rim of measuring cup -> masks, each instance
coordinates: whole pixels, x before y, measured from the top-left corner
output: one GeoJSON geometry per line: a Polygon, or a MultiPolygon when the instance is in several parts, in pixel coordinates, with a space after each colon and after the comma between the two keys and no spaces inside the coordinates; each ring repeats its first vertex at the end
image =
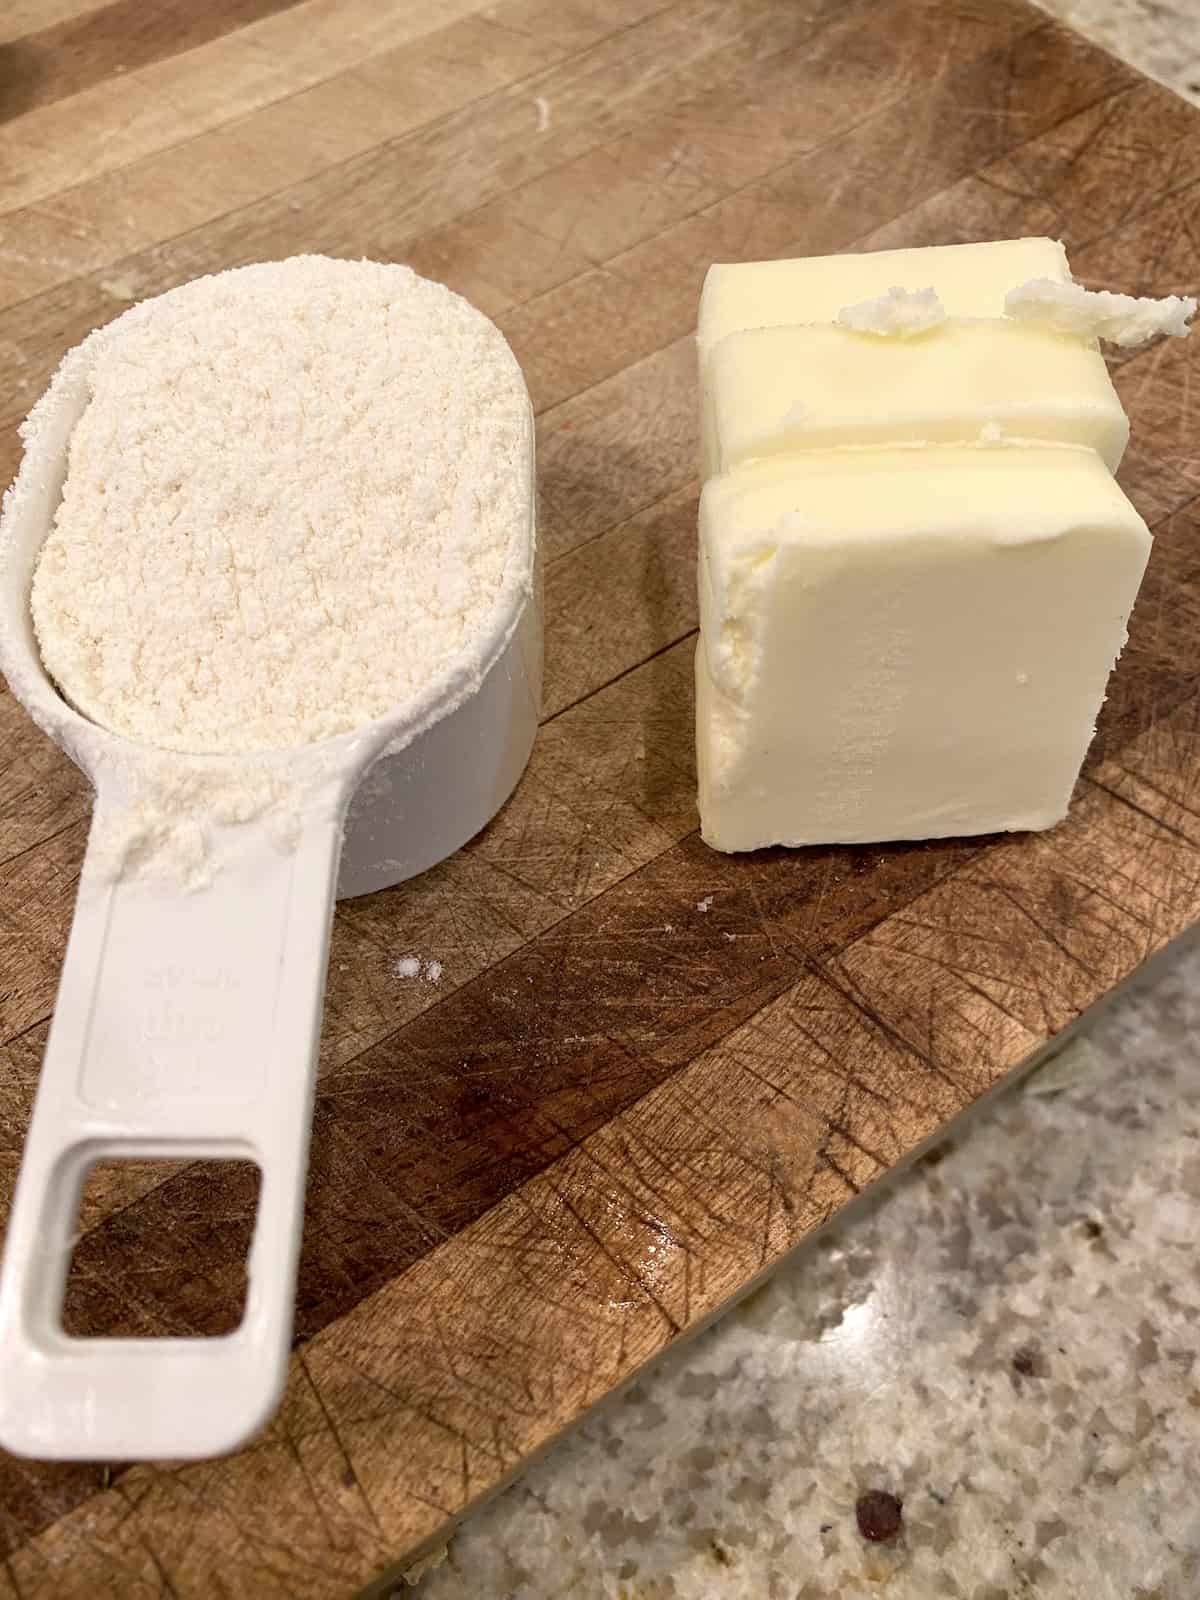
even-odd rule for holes
{"type": "Polygon", "coordinates": [[[533,594],[536,577],[535,450],[532,407],[526,392],[527,498],[525,581],[497,605],[479,644],[466,659],[455,662],[408,702],[358,727],[317,742],[245,752],[183,752],[145,744],[93,722],[61,696],[45,668],[36,639],[29,602],[36,560],[53,523],[66,475],[70,437],[88,401],[87,376],[90,354],[85,343],[68,352],[38,407],[39,427],[25,438],[25,452],[15,481],[5,496],[0,523],[0,666],[13,692],[40,727],[92,776],[105,757],[121,754],[216,766],[284,765],[321,751],[356,766],[381,754],[398,752],[453,712],[474,692],[507,647],[533,594]]]}

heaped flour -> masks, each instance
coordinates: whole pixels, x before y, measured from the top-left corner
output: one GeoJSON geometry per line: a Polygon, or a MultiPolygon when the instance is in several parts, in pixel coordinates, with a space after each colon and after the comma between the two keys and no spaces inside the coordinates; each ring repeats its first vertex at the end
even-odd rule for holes
{"type": "Polygon", "coordinates": [[[161,750],[202,754],[262,751],[306,744],[354,729],[468,668],[500,616],[530,582],[522,463],[529,446],[528,402],[519,367],[496,327],[454,293],[400,266],[310,257],[252,266],[202,278],[134,308],[86,340],[66,361],[85,363],[90,400],[72,436],[62,501],[36,570],[30,601],[42,659],[64,695],[94,723],[161,750]]]}

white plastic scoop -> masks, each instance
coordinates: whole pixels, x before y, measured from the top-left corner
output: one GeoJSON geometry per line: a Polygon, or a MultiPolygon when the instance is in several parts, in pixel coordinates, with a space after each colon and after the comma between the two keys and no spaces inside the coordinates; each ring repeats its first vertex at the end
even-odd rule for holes
{"type": "MultiPolygon", "coordinates": [[[[86,401],[80,384],[31,443],[0,531],[0,668],[35,719],[90,776],[98,790],[93,825],[0,1275],[0,1444],[19,1454],[45,1458],[204,1458],[234,1449],[267,1420],[281,1395],[289,1352],[305,1171],[334,888],[355,894],[401,880],[446,856],[484,825],[511,791],[527,760],[536,727],[541,665],[541,620],[537,591],[496,622],[482,652],[482,672],[333,741],[271,755],[202,758],[213,771],[227,763],[282,779],[297,793],[292,848],[283,848],[265,819],[214,828],[216,851],[227,862],[208,886],[191,892],[161,877],[110,875],[101,843],[130,803],[129,776],[147,763],[197,764],[134,745],[82,718],[60,697],[42,667],[30,618],[29,595],[36,560],[61,498],[70,436],[86,401]],[[243,1322],[233,1334],[219,1338],[81,1339],[66,1336],[60,1316],[81,1190],[89,1166],[101,1158],[175,1159],[248,1157],[263,1172],[243,1322]]],[[[535,572],[532,419],[524,495],[530,572],[535,572]]]]}

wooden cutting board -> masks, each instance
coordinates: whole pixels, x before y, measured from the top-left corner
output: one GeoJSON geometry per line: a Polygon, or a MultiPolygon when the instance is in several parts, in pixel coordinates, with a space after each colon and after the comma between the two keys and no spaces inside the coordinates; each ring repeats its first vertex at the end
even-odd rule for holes
{"type": "MultiPolygon", "coordinates": [[[[1135,426],[1122,478],[1158,540],[1130,636],[1069,821],[1049,835],[721,858],[697,839],[690,732],[696,439],[690,330],[708,261],[1045,233],[1063,237],[1081,278],[1145,294],[1196,290],[1200,213],[1200,114],[1014,0],[447,0],[209,0],[204,6],[123,0],[11,0],[0,19],[0,469],[14,470],[17,422],[67,346],[135,300],[202,272],[304,250],[404,260],[458,288],[498,319],[524,365],[538,410],[548,656],[545,725],[521,789],[485,834],[423,879],[340,908],[335,926],[290,1385],[277,1421],[236,1458],[180,1468],[0,1463],[0,1596],[342,1600],[420,1547],[676,1337],[712,1315],[859,1192],[995,1086],[1200,914],[1200,454],[1199,341],[1163,343],[1124,358],[1115,377],[1135,426]],[[441,982],[397,977],[397,957],[441,961],[441,982]]],[[[67,931],[90,805],[85,783],[7,696],[0,699],[0,1170],[10,1193],[67,931]]],[[[140,1166],[107,1175],[82,1214],[73,1301],[93,1330],[204,1333],[227,1324],[254,1197],[237,1172],[140,1166]]]]}

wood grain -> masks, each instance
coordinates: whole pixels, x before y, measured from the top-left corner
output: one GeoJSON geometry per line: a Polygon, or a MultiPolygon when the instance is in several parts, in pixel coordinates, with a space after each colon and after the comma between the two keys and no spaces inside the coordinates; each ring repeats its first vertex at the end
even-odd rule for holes
{"type": "Polygon", "coordinates": [[[108,0],[10,0],[0,19],[0,44],[19,39],[100,9],[108,0]]]}
{"type": "MultiPolygon", "coordinates": [[[[625,29],[654,8],[655,0],[626,0],[610,5],[559,4],[557,0],[502,0],[485,14],[473,13],[373,57],[354,69],[287,95],[256,111],[223,123],[208,132],[71,187],[7,216],[0,245],[0,304],[15,302],[218,218],[415,129],[625,29]]],[[[111,274],[113,283],[132,285],[129,269],[111,274]]],[[[536,108],[529,104],[528,117],[536,125],[536,108]]],[[[295,214],[304,208],[291,196],[295,214]]]]}
{"type": "Polygon", "coordinates": [[[115,0],[108,4],[47,25],[37,32],[24,33],[10,48],[5,63],[6,117],[58,101],[123,73],[134,71],[198,46],[294,4],[298,0],[215,0],[200,9],[183,0],[168,0],[149,9],[137,0],[115,0]]]}
{"type": "MultiPolygon", "coordinates": [[[[404,259],[466,293],[499,319],[525,366],[537,406],[547,637],[546,721],[519,791],[479,838],[423,878],[339,908],[330,963],[292,1368],[280,1417],[237,1457],[183,1468],[0,1463],[0,1596],[345,1597],[438,1532],[675,1338],[713,1314],[864,1187],[897,1165],[1200,915],[1200,728],[1197,723],[1200,479],[1192,374],[1200,346],[1169,340],[1115,364],[1135,434],[1121,477],[1155,529],[1156,549],[1069,821],[1049,835],[723,858],[697,839],[691,730],[696,432],[691,339],[698,285],[707,261],[1051,232],[1066,239],[1081,277],[1145,293],[1196,291],[1200,145],[1196,112],[1018,3],[963,0],[426,0],[417,3],[227,0],[208,8],[23,0],[0,20],[0,357],[6,369],[0,469],[16,466],[15,426],[67,346],[138,298],[208,270],[303,249],[404,259]],[[396,977],[396,958],[415,953],[443,962],[439,984],[396,977]]],[[[6,1214],[70,917],[90,798],[79,775],[3,694],[0,710],[0,1213],[6,1214]]],[[[107,1331],[213,1331],[230,1315],[254,1200],[243,1173],[141,1164],[103,1174],[80,1217],[78,1314],[107,1331]]]]}
{"type": "Polygon", "coordinates": [[[195,136],[363,62],[382,49],[394,47],[480,8],[477,0],[410,0],[403,6],[379,6],[372,0],[302,0],[301,4],[130,73],[111,76],[82,92],[28,112],[0,128],[0,210],[10,210],[44,199],[66,185],[116,169],[153,151],[195,136]]]}

